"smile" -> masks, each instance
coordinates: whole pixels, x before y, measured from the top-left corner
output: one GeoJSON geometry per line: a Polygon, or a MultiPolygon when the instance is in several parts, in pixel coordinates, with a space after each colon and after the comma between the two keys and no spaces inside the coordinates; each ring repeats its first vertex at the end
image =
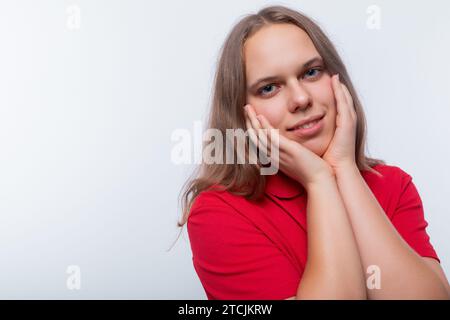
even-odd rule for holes
{"type": "Polygon", "coordinates": [[[289,131],[293,133],[295,135],[302,138],[309,138],[321,132],[324,126],[324,117],[321,118],[293,128],[288,130],[289,131]]]}

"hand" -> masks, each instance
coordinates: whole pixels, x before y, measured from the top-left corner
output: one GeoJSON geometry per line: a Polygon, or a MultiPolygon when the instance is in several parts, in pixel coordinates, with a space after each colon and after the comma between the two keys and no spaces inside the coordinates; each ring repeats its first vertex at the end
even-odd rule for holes
{"type": "Polygon", "coordinates": [[[353,100],[350,93],[345,85],[340,82],[337,74],[332,77],[332,86],[336,101],[337,116],[336,117],[336,129],[333,137],[327,149],[322,157],[333,169],[335,176],[338,169],[348,165],[356,165],[355,158],[356,131],[357,125],[357,116],[354,109],[353,100]]]}
{"type": "Polygon", "coordinates": [[[277,133],[279,138],[278,144],[275,140],[270,140],[270,135],[262,135],[263,131],[257,131],[260,129],[268,129],[269,132],[274,129],[266,118],[262,115],[257,115],[251,105],[247,104],[245,107],[246,113],[245,112],[247,130],[249,131],[250,137],[255,146],[264,145],[268,151],[270,145],[279,149],[279,169],[292,178],[302,184],[304,188],[308,190],[310,186],[314,185],[324,179],[333,178],[333,170],[323,159],[299,143],[283,136],[277,133]],[[260,134],[260,138],[257,137],[254,130],[260,134]]]}

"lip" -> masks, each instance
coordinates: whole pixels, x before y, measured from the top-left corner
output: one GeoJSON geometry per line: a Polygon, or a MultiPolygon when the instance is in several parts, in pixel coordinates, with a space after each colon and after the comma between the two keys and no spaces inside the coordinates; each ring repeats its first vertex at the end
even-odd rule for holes
{"type": "Polygon", "coordinates": [[[320,115],[318,116],[314,116],[307,119],[300,121],[297,125],[293,126],[296,127],[303,124],[320,119],[316,124],[309,128],[298,128],[294,130],[295,129],[288,129],[288,131],[293,133],[293,134],[302,138],[307,138],[315,135],[321,131],[323,129],[324,125],[324,115],[320,115]]]}
{"type": "Polygon", "coordinates": [[[315,115],[310,117],[306,119],[304,119],[298,122],[294,125],[287,129],[288,131],[292,131],[294,128],[308,123],[315,120],[320,119],[324,117],[324,114],[319,114],[321,115],[315,115]]]}

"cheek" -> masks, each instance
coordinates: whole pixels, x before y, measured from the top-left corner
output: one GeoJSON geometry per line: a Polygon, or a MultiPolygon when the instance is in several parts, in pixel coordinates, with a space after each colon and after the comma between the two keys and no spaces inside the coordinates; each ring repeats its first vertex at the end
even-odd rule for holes
{"type": "Polygon", "coordinates": [[[336,129],[336,115],[335,108],[333,107],[329,110],[328,111],[328,115],[327,113],[328,118],[327,125],[326,123],[328,134],[331,136],[333,136],[336,129]]]}
{"type": "Polygon", "coordinates": [[[310,88],[314,101],[329,108],[334,108],[335,106],[335,99],[330,77],[326,77],[316,85],[310,88]]]}
{"type": "Polygon", "coordinates": [[[328,103],[324,104],[326,107],[326,115],[327,119],[326,126],[328,133],[329,134],[334,135],[334,134],[336,127],[336,123],[337,111],[334,99],[331,99],[328,103]]]}
{"type": "Polygon", "coordinates": [[[334,92],[331,85],[331,79],[327,78],[318,85],[312,88],[311,92],[314,102],[326,108],[326,112],[328,116],[329,123],[335,123],[336,119],[336,103],[335,99],[334,92]]]}
{"type": "Polygon", "coordinates": [[[262,114],[270,123],[274,128],[279,128],[279,127],[282,122],[284,116],[283,109],[282,105],[277,105],[277,101],[271,101],[271,103],[261,103],[255,104],[253,105],[257,114],[262,114]]]}

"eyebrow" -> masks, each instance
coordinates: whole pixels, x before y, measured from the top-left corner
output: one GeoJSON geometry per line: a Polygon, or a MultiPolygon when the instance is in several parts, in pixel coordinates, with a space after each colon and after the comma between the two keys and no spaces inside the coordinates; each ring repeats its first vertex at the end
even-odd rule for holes
{"type": "MultiPolygon", "coordinates": [[[[251,91],[255,90],[258,85],[264,82],[273,81],[277,80],[281,77],[277,76],[267,76],[269,77],[265,77],[258,80],[250,86],[248,90],[251,91]]],[[[301,70],[307,68],[313,64],[317,62],[319,62],[323,64],[323,59],[319,56],[317,56],[307,61],[300,69],[301,70]]]]}

